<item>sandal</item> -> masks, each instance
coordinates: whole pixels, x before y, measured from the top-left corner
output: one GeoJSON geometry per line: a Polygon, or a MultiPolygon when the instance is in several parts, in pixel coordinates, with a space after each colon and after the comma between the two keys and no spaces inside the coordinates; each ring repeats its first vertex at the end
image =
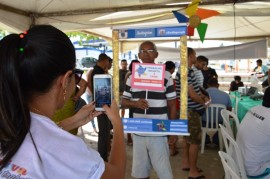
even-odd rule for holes
{"type": "MultiPolygon", "coordinates": [[[[183,171],[190,171],[190,168],[182,168],[183,171]]],[[[199,168],[197,168],[197,169],[199,173],[203,172],[203,170],[199,168]]]]}

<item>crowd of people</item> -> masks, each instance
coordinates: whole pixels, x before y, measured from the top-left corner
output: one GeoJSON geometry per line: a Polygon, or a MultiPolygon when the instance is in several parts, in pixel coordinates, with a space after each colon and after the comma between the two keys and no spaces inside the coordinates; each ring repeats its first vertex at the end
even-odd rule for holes
{"type": "MultiPolygon", "coordinates": [[[[132,87],[132,80],[131,76],[133,63],[141,63],[154,64],[158,54],[156,45],[151,41],[145,41],[140,44],[138,54],[140,61],[134,59],[129,66],[127,60],[121,60],[121,68],[119,72],[119,92],[121,99],[121,109],[114,99],[111,106],[103,105],[105,112],[99,112],[95,110],[95,102],[93,98],[93,76],[99,74],[107,74],[112,65],[113,60],[105,54],[100,54],[97,63],[92,70],[88,71],[86,82],[82,77],[83,71],[75,68],[75,50],[70,40],[63,32],[49,25],[38,25],[21,34],[12,34],[7,36],[0,41],[0,109],[1,113],[0,138],[0,176],[32,178],[125,178],[126,157],[123,125],[121,120],[125,115],[125,109],[129,109],[129,118],[141,118],[171,120],[179,119],[181,87],[181,73],[180,68],[176,73],[175,81],[171,76],[175,71],[175,64],[171,61],[165,62],[164,90],[145,90],[132,87]],[[93,128],[98,135],[98,144],[97,151],[90,148],[79,138],[75,136],[78,128],[91,121],[93,128]],[[79,97],[86,91],[88,105],[79,97]],[[98,132],[93,122],[93,118],[97,118],[98,132]],[[9,166],[16,166],[18,171],[9,166]]],[[[201,126],[205,124],[205,112],[209,104],[224,104],[228,110],[232,109],[229,95],[219,89],[218,76],[215,70],[209,67],[207,56],[197,56],[195,49],[187,48],[188,70],[188,128],[189,136],[184,136],[182,142],[182,151],[181,170],[188,173],[188,179],[201,179],[206,178],[197,163],[198,159],[198,153],[201,141],[201,126]]],[[[127,135],[127,144],[133,147],[132,173],[133,178],[149,178],[153,168],[160,179],[174,179],[169,157],[178,154],[176,146],[179,137],[159,134],[133,133],[127,135]]],[[[246,158],[245,165],[250,176],[267,173],[269,169],[269,145],[266,146],[268,137],[267,128],[270,89],[266,89],[262,106],[252,108],[241,124],[237,140],[246,158]],[[259,155],[255,155],[255,151],[261,151],[259,155]],[[246,149],[251,147],[252,151],[246,149]]],[[[264,78],[268,81],[268,68],[267,70],[258,59],[254,72],[263,73],[264,78]]],[[[243,84],[240,76],[235,76],[235,80],[230,84],[230,91],[234,91],[243,84]]],[[[218,115],[219,121],[222,125],[222,118],[218,115]]],[[[218,144],[213,136],[212,142],[218,144]]]]}

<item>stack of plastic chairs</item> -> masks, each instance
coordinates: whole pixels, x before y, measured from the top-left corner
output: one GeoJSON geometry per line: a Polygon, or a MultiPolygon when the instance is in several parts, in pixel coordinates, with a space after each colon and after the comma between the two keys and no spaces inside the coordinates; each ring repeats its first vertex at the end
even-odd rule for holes
{"type": "Polygon", "coordinates": [[[239,176],[239,172],[235,170],[237,169],[237,168],[235,163],[232,157],[226,153],[222,151],[219,151],[219,155],[221,159],[222,164],[225,172],[225,179],[241,179],[241,176],[239,176]]]}
{"type": "Polygon", "coordinates": [[[223,119],[223,126],[226,128],[228,128],[228,131],[232,137],[233,135],[235,140],[236,139],[236,135],[239,128],[239,124],[240,125],[238,117],[232,112],[226,109],[222,109],[221,111],[221,115],[223,119]]]}
{"type": "MultiPolygon", "coordinates": [[[[242,179],[247,179],[247,178],[246,172],[244,166],[243,157],[241,151],[238,146],[235,140],[233,135],[230,134],[229,130],[222,125],[220,123],[220,127],[222,135],[226,150],[227,155],[229,155],[234,162],[235,164],[234,168],[234,172],[242,179]]],[[[226,174],[226,170],[227,170],[226,166],[223,165],[225,172],[225,177],[228,178],[229,178],[228,174],[226,174]]]]}

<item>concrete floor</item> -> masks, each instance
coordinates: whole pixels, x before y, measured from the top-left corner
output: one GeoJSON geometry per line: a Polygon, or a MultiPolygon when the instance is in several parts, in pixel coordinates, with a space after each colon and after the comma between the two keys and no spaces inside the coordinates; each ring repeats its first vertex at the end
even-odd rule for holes
{"type": "MultiPolygon", "coordinates": [[[[213,144],[214,145],[206,145],[204,154],[199,153],[198,167],[204,171],[203,173],[207,178],[208,179],[223,179],[224,177],[224,171],[218,153],[219,148],[213,144]]],[[[188,178],[188,172],[184,171],[181,170],[181,152],[182,154],[181,147],[181,142],[182,138],[180,135],[178,141],[177,146],[179,153],[175,156],[171,157],[171,164],[173,172],[174,178],[175,179],[184,179],[188,178]]],[[[92,127],[89,122],[89,124],[83,126],[83,129],[85,138],[85,142],[91,147],[95,149],[97,149],[97,139],[98,139],[97,135],[93,133],[92,128],[92,127]]],[[[126,145],[127,157],[127,162],[126,175],[125,179],[133,179],[133,177],[131,177],[132,159],[132,146],[130,146],[126,145]]],[[[158,178],[154,171],[153,171],[150,177],[152,179],[156,179],[158,178]]],[[[80,129],[78,134],[81,138],[82,137],[80,129]]]]}

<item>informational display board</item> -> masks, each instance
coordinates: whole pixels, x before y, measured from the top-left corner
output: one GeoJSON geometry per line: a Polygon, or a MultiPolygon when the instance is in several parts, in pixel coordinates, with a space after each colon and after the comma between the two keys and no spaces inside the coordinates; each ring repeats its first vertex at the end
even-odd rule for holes
{"type": "MultiPolygon", "coordinates": [[[[159,134],[165,135],[189,135],[188,130],[188,120],[177,120],[159,119],[137,118],[123,118],[124,133],[153,134],[161,135],[159,134]]],[[[148,94],[148,90],[159,91],[163,91],[165,87],[164,88],[165,69],[165,65],[163,64],[138,63],[133,63],[133,67],[131,78],[131,88],[135,88],[142,89],[146,90],[146,101],[148,94]]]]}
{"type": "Polygon", "coordinates": [[[126,133],[134,133],[155,134],[174,135],[189,135],[187,128],[187,125],[188,121],[186,120],[167,120],[155,119],[135,118],[124,118],[122,119],[123,123],[124,131],[126,133]]]}
{"type": "MultiPolygon", "coordinates": [[[[155,134],[170,135],[189,135],[188,131],[187,108],[187,49],[186,40],[187,28],[186,23],[185,26],[181,25],[157,27],[154,28],[150,27],[137,27],[133,29],[120,28],[116,28],[113,32],[114,56],[115,60],[119,51],[119,46],[118,40],[124,39],[143,38],[149,39],[153,38],[172,37],[180,37],[181,47],[181,56],[182,62],[181,73],[182,75],[181,84],[184,84],[181,87],[181,106],[180,119],[175,120],[163,119],[134,118],[123,118],[124,132],[127,133],[155,134]]],[[[148,90],[164,90],[165,67],[162,65],[142,63],[138,64],[133,64],[133,71],[131,81],[131,88],[146,89],[146,101],[147,97],[148,90]]],[[[118,77],[117,75],[114,79],[117,83],[115,83],[114,89],[118,89],[118,77]]],[[[150,52],[144,52],[147,53],[152,53],[150,52]]]]}

